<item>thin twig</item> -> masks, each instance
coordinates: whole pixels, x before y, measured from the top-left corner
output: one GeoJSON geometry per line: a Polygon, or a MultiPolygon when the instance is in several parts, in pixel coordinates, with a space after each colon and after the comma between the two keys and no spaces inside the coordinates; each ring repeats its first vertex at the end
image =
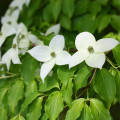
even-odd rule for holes
{"type": "Polygon", "coordinates": [[[14,77],[20,75],[18,74],[14,74],[10,76],[8,76],[0,77],[0,79],[4,79],[14,77]]]}
{"type": "Polygon", "coordinates": [[[96,73],[97,69],[96,67],[95,69],[91,79],[89,83],[89,86],[91,84],[94,77],[96,73]]]}
{"type": "Polygon", "coordinates": [[[77,98],[78,98],[83,95],[85,91],[89,88],[90,88],[90,86],[95,75],[97,70],[97,68],[95,68],[94,72],[90,80],[89,85],[88,84],[85,88],[77,98]]]}

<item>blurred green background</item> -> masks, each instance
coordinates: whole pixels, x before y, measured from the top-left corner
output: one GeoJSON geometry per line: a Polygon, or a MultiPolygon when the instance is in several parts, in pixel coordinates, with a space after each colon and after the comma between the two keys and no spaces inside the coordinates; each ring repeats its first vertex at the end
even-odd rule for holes
{"type": "Polygon", "coordinates": [[[4,14],[8,7],[8,6],[12,0],[0,0],[0,20],[1,18],[4,14]]]}

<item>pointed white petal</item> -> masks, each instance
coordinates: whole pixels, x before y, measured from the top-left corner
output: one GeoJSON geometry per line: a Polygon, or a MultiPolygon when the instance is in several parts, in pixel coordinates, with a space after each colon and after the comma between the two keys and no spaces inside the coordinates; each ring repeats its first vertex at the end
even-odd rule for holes
{"type": "Polygon", "coordinates": [[[83,61],[89,56],[89,52],[86,50],[81,50],[83,51],[78,51],[73,55],[69,61],[70,61],[69,64],[69,68],[73,67],[79,64],[83,61]]]}
{"type": "Polygon", "coordinates": [[[117,45],[120,43],[116,40],[112,38],[105,38],[103,39],[98,40],[94,48],[95,52],[104,52],[108,51],[112,49],[117,45]]]}
{"type": "Polygon", "coordinates": [[[61,52],[63,50],[65,43],[64,37],[61,35],[55,35],[57,36],[53,37],[49,45],[56,54],[61,52]]]}
{"type": "Polygon", "coordinates": [[[5,42],[6,38],[5,36],[0,36],[0,48],[4,42],[5,42]]]}
{"type": "Polygon", "coordinates": [[[6,65],[7,67],[8,72],[9,71],[11,60],[9,61],[7,61],[6,65]]]}
{"type": "Polygon", "coordinates": [[[12,59],[15,54],[15,49],[12,48],[8,50],[2,57],[2,63],[7,65],[7,68],[9,71],[10,63],[12,59]]]}
{"type": "Polygon", "coordinates": [[[43,41],[39,40],[36,36],[30,33],[29,33],[28,37],[31,42],[36,45],[43,45],[43,41]]]}
{"type": "Polygon", "coordinates": [[[27,7],[30,3],[30,0],[26,0],[25,4],[26,4],[27,7]]]}
{"type": "Polygon", "coordinates": [[[23,0],[13,0],[15,1],[11,2],[10,6],[11,8],[18,7],[20,11],[21,10],[22,10],[23,5],[25,1],[23,0]]]}
{"type": "Polygon", "coordinates": [[[15,10],[10,14],[10,11],[7,11],[4,17],[2,17],[1,22],[2,24],[8,23],[8,22],[11,22],[11,24],[16,23],[18,19],[20,13],[20,10],[18,9],[15,10]],[[10,15],[9,14],[10,14],[10,15]]]}
{"type": "Polygon", "coordinates": [[[52,58],[50,54],[51,54],[52,50],[47,46],[44,46],[40,45],[38,46],[37,46],[28,51],[28,53],[30,53],[32,57],[33,57],[39,61],[43,62],[47,62],[48,61],[52,58]]]}
{"type": "Polygon", "coordinates": [[[70,61],[71,56],[67,51],[63,51],[57,55],[56,58],[56,64],[58,65],[62,65],[69,64],[69,59],[70,61]]]}
{"type": "Polygon", "coordinates": [[[16,49],[15,54],[12,58],[12,62],[15,64],[21,64],[18,54],[18,49],[16,49]]]}
{"type": "Polygon", "coordinates": [[[41,66],[40,75],[43,82],[44,82],[45,77],[47,76],[50,71],[51,71],[55,64],[55,59],[53,59],[49,61],[42,64],[44,65],[41,66]]]}
{"type": "Polygon", "coordinates": [[[18,34],[21,33],[23,35],[27,35],[28,34],[27,27],[22,23],[21,22],[18,26],[18,34]]]}
{"type": "Polygon", "coordinates": [[[4,23],[1,29],[2,34],[4,34],[4,36],[8,37],[9,36],[16,33],[16,28],[15,30],[14,26],[10,25],[5,23],[5,25],[4,23]]]}
{"type": "Polygon", "coordinates": [[[47,30],[45,35],[47,35],[53,32],[57,35],[59,33],[60,29],[60,24],[57,24],[51,27],[47,30]]]}
{"type": "Polygon", "coordinates": [[[93,46],[96,42],[95,38],[94,37],[91,33],[87,32],[83,32],[79,34],[78,34],[75,41],[76,48],[79,50],[82,49],[86,49],[90,46],[93,46]]]}
{"type": "Polygon", "coordinates": [[[90,55],[85,61],[88,66],[96,68],[100,68],[100,70],[105,62],[105,54],[103,53],[94,53],[90,54],[90,55]]]}

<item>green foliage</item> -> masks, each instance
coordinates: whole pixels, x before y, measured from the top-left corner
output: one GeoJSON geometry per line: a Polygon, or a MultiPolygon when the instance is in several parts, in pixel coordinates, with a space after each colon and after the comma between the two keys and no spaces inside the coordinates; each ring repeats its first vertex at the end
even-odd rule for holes
{"type": "Polygon", "coordinates": [[[55,22],[56,21],[61,11],[61,0],[54,0],[52,3],[53,8],[52,9],[52,14],[54,18],[55,22]]]}
{"type": "Polygon", "coordinates": [[[27,116],[27,120],[32,120],[35,119],[33,120],[38,120],[41,115],[42,104],[43,98],[44,97],[38,97],[29,107],[28,112],[26,116],[27,116]]]}
{"type": "Polygon", "coordinates": [[[16,81],[12,86],[8,93],[8,102],[10,107],[13,113],[14,112],[16,111],[14,110],[16,105],[17,105],[18,101],[22,98],[24,87],[23,81],[16,81]]]}
{"type": "MultiPolygon", "coordinates": [[[[68,65],[59,66],[55,66],[45,79],[44,84],[40,77],[40,73],[41,63],[36,60],[27,53],[22,56],[19,56],[22,64],[20,65],[15,65],[11,64],[9,72],[7,71],[6,66],[0,64],[0,120],[112,120],[116,120],[116,115],[120,120],[120,116],[115,114],[113,111],[115,109],[119,111],[120,99],[120,44],[113,49],[113,50],[105,54],[110,60],[107,59],[103,69],[97,70],[94,74],[94,69],[87,66],[84,62],[77,66],[70,69],[68,65]]],[[[48,45],[55,34],[53,33],[47,35],[41,34],[46,32],[49,27],[59,23],[61,28],[59,34],[64,35],[65,39],[65,50],[69,52],[71,55],[76,52],[75,47],[75,37],[81,32],[86,31],[90,32],[94,34],[97,40],[104,37],[107,38],[116,38],[120,43],[120,0],[35,0],[31,0],[30,5],[27,7],[24,5],[19,18],[19,23],[22,22],[26,25],[28,30],[35,34],[39,39],[43,41],[45,45],[48,45]]],[[[1,49],[2,56],[11,46],[13,41],[14,35],[8,37],[3,45],[1,49]]],[[[35,45],[30,45],[30,49],[35,45]]]]}
{"type": "Polygon", "coordinates": [[[66,117],[66,119],[64,120],[76,120],[80,115],[83,108],[85,99],[81,98],[82,99],[75,100],[72,105],[72,106],[68,111],[66,117]],[[75,111],[76,111],[76,112],[75,113],[75,111]]]}
{"type": "Polygon", "coordinates": [[[63,98],[67,105],[70,106],[71,106],[72,101],[73,89],[72,91],[73,87],[72,80],[69,80],[68,84],[66,85],[63,84],[62,88],[62,92],[63,98]]]}
{"type": "Polygon", "coordinates": [[[103,120],[103,119],[107,120],[111,120],[110,114],[108,110],[104,107],[103,103],[96,99],[91,99],[90,102],[90,107],[93,118],[94,119],[99,120],[103,120]]]}
{"type": "Polygon", "coordinates": [[[68,68],[68,66],[62,66],[58,68],[57,72],[58,76],[62,83],[64,83],[66,85],[72,76],[73,76],[76,69],[75,67],[71,69],[68,68]]]}
{"type": "Polygon", "coordinates": [[[63,13],[69,17],[70,19],[72,17],[74,10],[74,0],[64,0],[63,3],[63,13]]]}
{"type": "Polygon", "coordinates": [[[54,120],[58,117],[59,113],[63,110],[64,107],[62,95],[59,91],[55,91],[57,92],[54,92],[50,95],[45,104],[45,111],[49,117],[50,120],[54,120]]]}
{"type": "Polygon", "coordinates": [[[120,55],[119,57],[120,53],[120,45],[119,45],[113,49],[113,52],[115,59],[118,64],[119,66],[120,64],[120,55]]]}
{"type": "Polygon", "coordinates": [[[103,70],[99,70],[96,74],[95,82],[94,87],[95,91],[99,94],[101,98],[105,100],[108,106],[108,109],[111,105],[111,104],[113,101],[115,97],[116,91],[116,86],[114,77],[105,69],[101,69],[103,70]]]}
{"type": "Polygon", "coordinates": [[[79,69],[81,70],[78,71],[74,80],[74,89],[76,93],[78,90],[79,89],[86,86],[87,85],[87,81],[91,74],[91,70],[87,65],[83,65],[85,66],[81,66],[83,67],[79,69]]]}
{"type": "Polygon", "coordinates": [[[29,104],[39,96],[40,96],[40,93],[36,92],[31,93],[27,98],[26,98],[21,107],[21,111],[23,111],[27,108],[29,104]]]}
{"type": "Polygon", "coordinates": [[[22,66],[21,69],[21,76],[22,76],[25,83],[28,84],[30,83],[28,82],[32,82],[30,81],[34,80],[35,76],[35,73],[38,66],[38,61],[33,58],[29,55],[26,55],[23,60],[22,66]]]}
{"type": "Polygon", "coordinates": [[[116,86],[116,96],[119,101],[120,101],[120,71],[117,70],[115,78],[116,86]]]}
{"type": "Polygon", "coordinates": [[[0,108],[0,120],[7,120],[8,118],[7,117],[7,113],[5,109],[4,108],[0,108]]]}
{"type": "Polygon", "coordinates": [[[53,75],[51,76],[48,75],[45,79],[44,83],[41,81],[39,85],[39,91],[41,92],[45,92],[50,90],[54,88],[59,88],[58,77],[56,71],[52,71],[53,73],[53,75]],[[52,81],[51,82],[51,80],[52,80],[52,81]]]}

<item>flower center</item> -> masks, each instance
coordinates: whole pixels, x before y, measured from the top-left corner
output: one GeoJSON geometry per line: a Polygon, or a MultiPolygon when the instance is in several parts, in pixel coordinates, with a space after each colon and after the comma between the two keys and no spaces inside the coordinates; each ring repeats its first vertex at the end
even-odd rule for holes
{"type": "Polygon", "coordinates": [[[53,51],[50,55],[53,57],[56,57],[55,51],[54,53],[53,51]]]}
{"type": "Polygon", "coordinates": [[[11,25],[11,21],[8,21],[8,24],[11,25]]]}
{"type": "Polygon", "coordinates": [[[88,49],[89,53],[93,53],[94,51],[93,47],[91,46],[89,46],[88,49]]]}
{"type": "Polygon", "coordinates": [[[15,45],[14,43],[12,47],[15,49],[17,47],[16,43],[15,45]]]}

